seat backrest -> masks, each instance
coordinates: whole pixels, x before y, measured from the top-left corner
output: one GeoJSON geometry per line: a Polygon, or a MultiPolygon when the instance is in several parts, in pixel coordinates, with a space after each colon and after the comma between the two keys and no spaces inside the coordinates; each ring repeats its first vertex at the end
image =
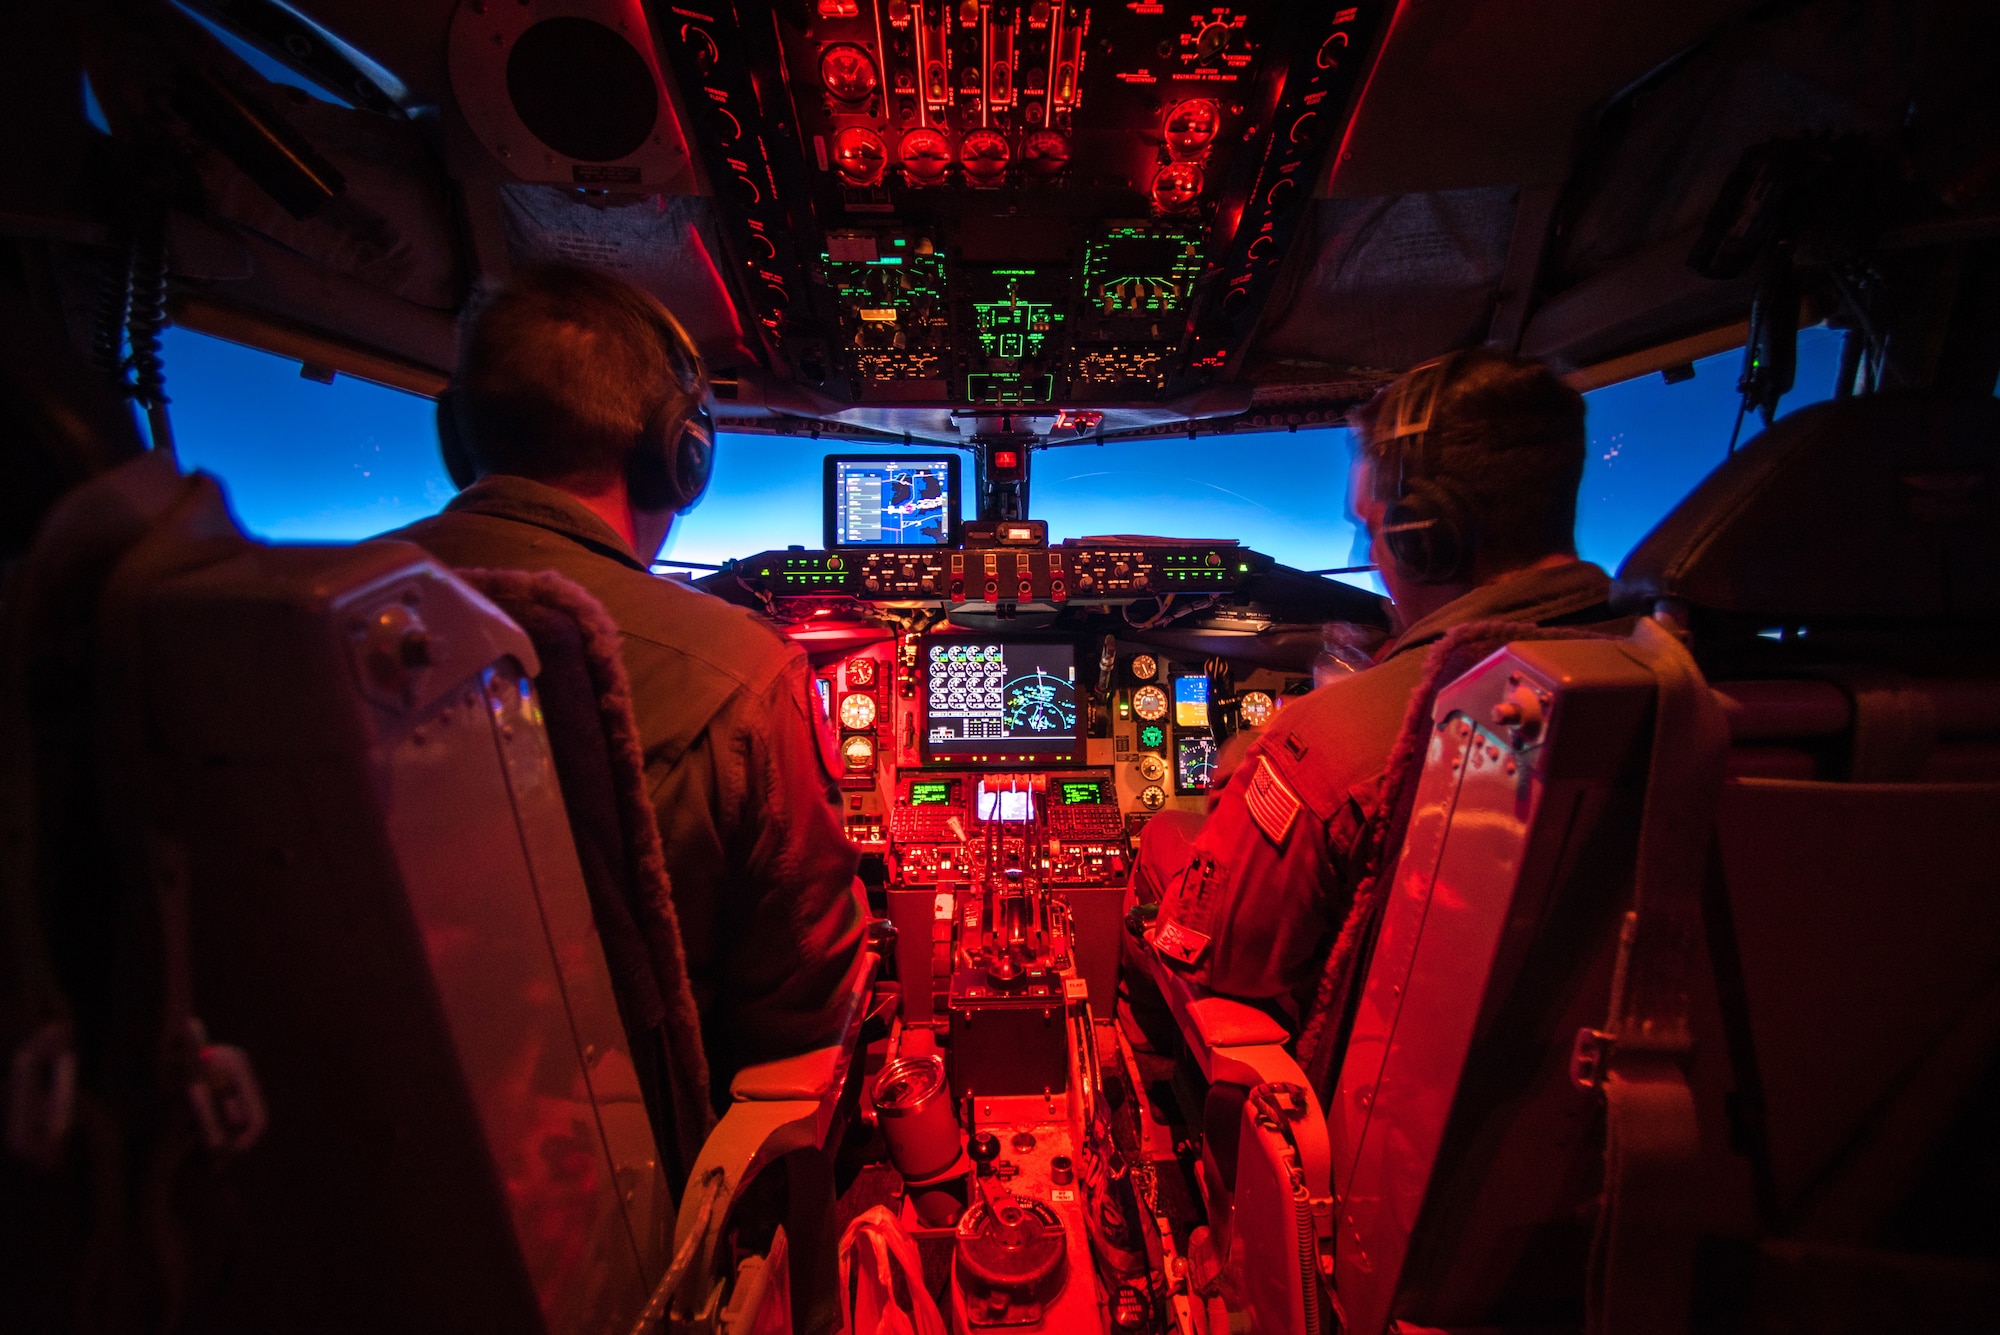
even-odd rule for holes
{"type": "Polygon", "coordinates": [[[1434,732],[1328,1108],[1338,1206],[1337,1282],[1351,1330],[1603,1322],[1618,1237],[1643,1218],[1646,1283],[1623,1329],[1974,1329],[2000,1325],[2000,1265],[1963,1259],[1990,1244],[2000,1184],[1977,1170],[2000,1100],[2000,748],[1999,405],[1882,398],[1804,409],[1745,447],[1642,543],[1619,574],[1629,611],[1654,610],[1686,633],[1731,738],[1726,760],[1702,781],[1713,802],[1648,806],[1684,739],[1653,740],[1653,684],[1607,644],[1513,644],[1441,690],[1428,722],[1434,732]],[[1687,1040],[1668,1044],[1618,1030],[1651,915],[1633,896],[1643,837],[1693,854],[1671,893],[1698,921],[1672,956],[1687,1040]],[[1675,1097],[1624,1123],[1604,1072],[1623,1046],[1652,1062],[1675,1097]],[[1634,1171],[1632,1130],[1671,1145],[1672,1173],[1634,1171]],[[1518,725],[1539,712],[1538,737],[1518,725]]]}
{"type": "Polygon", "coordinates": [[[658,829],[647,791],[640,739],[614,621],[587,591],[554,571],[461,570],[460,574],[526,632],[540,661],[535,686],[578,857],[628,1040],[670,1182],[677,1189],[685,1182],[714,1120],[702,1034],[658,829]]]}
{"type": "MultiPolygon", "coordinates": [[[[64,1152],[101,1181],[131,1180],[137,1200],[93,1200],[79,1211],[98,1238],[81,1283],[147,1288],[124,1305],[141,1312],[170,1294],[199,1325],[232,1329],[594,1331],[631,1324],[666,1266],[674,1212],[577,862],[532,679],[538,659],[526,635],[470,587],[406,544],[267,548],[237,534],[214,484],[152,457],[129,466],[159,484],[127,550],[100,564],[81,650],[96,684],[68,739],[40,738],[42,753],[68,746],[99,759],[94,805],[74,810],[68,834],[138,856],[114,857],[113,902],[80,903],[61,879],[36,888],[57,919],[83,920],[118,966],[66,970],[90,1135],[73,1131],[64,1152]],[[131,1056],[128,1039],[185,1013],[201,1032],[131,1056]],[[183,1078],[209,1093],[210,1150],[180,1096],[183,1078]],[[239,1116],[260,1092],[269,1127],[253,1146],[254,1118],[239,1116]],[[246,1054],[215,1079],[214,1043],[246,1054]]],[[[42,544],[54,551],[129,481],[121,469],[73,494],[49,521],[42,544]]]]}

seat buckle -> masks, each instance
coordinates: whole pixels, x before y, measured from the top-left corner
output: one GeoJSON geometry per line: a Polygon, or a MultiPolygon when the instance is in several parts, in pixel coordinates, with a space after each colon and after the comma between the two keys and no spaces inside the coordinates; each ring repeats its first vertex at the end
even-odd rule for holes
{"type": "Polygon", "coordinates": [[[1570,1080],[1580,1090],[1588,1092],[1600,1089],[1615,1041],[1615,1036],[1605,1031],[1585,1027],[1578,1030],[1573,1042],[1569,1066],[1570,1080]]]}

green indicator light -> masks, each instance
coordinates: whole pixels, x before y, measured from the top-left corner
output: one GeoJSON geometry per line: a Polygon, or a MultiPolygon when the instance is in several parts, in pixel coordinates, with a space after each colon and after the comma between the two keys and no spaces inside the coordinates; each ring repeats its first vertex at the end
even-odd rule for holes
{"type": "Polygon", "coordinates": [[[1151,748],[1160,748],[1164,742],[1164,734],[1163,729],[1156,725],[1147,725],[1140,730],[1139,740],[1142,747],[1151,748]]]}
{"type": "Polygon", "coordinates": [[[906,238],[893,238],[893,245],[899,248],[905,247],[908,245],[906,238]]]}
{"type": "Polygon", "coordinates": [[[1240,572],[1247,572],[1249,568],[1247,563],[1240,563],[1238,568],[1240,572]]]}

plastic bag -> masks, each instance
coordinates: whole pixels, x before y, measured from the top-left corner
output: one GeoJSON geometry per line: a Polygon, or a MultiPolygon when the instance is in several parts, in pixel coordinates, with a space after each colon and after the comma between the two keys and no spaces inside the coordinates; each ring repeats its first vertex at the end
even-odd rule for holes
{"type": "Polygon", "coordinates": [[[948,1335],[944,1319],[924,1284],[920,1260],[914,1243],[893,1214],[877,1205],[852,1221],[843,1235],[839,1249],[843,1330],[855,1335],[948,1335]]]}

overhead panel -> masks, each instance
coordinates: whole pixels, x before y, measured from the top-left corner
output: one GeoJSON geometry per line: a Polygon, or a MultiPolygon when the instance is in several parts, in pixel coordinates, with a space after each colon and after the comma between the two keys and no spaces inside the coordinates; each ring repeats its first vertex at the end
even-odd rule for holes
{"type": "Polygon", "coordinates": [[[1321,59],[1332,33],[1363,52],[1389,6],[1129,0],[1124,3],[1055,3],[1051,0],[810,0],[776,9],[739,5],[657,5],[664,53],[691,114],[732,253],[725,260],[772,368],[839,402],[891,406],[1038,408],[1162,401],[1229,377],[1272,285],[1327,148],[1339,136],[1363,62],[1321,59]]]}

